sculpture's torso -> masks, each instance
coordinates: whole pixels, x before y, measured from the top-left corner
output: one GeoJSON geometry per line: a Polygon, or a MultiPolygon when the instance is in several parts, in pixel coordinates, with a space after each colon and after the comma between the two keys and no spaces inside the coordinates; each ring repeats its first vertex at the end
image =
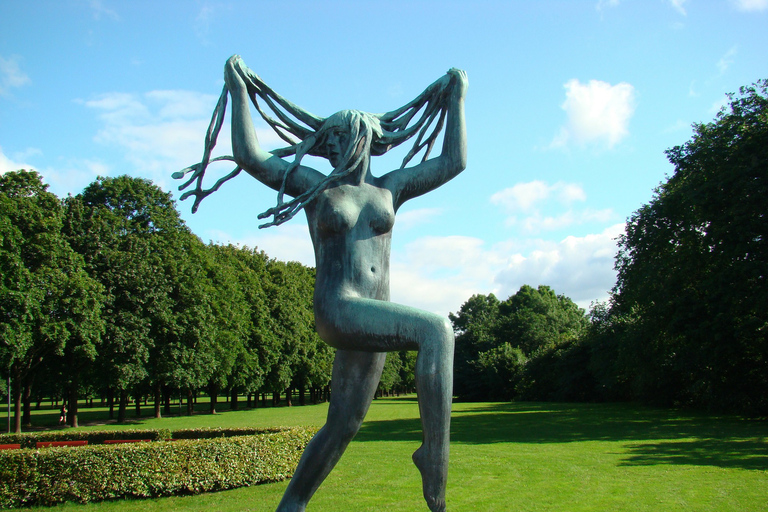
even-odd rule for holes
{"type": "Polygon", "coordinates": [[[305,208],[316,257],[315,311],[317,316],[324,308],[318,308],[319,302],[326,304],[342,297],[358,297],[389,301],[389,265],[391,234],[395,218],[392,195],[390,191],[378,185],[376,178],[361,184],[341,184],[332,186],[324,191],[305,208]]]}

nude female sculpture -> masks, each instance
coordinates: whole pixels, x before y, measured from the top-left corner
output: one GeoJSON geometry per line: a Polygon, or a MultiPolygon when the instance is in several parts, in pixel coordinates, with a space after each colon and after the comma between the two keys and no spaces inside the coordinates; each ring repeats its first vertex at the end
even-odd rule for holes
{"type": "Polygon", "coordinates": [[[317,331],[322,339],[337,350],[333,366],[331,399],[326,424],[309,443],[279,505],[278,512],[304,511],[312,495],[331,471],[359,429],[374,396],[388,351],[418,350],[415,374],[424,441],[412,457],[422,476],[424,497],[431,511],[444,511],[449,451],[449,432],[452,395],[454,337],[451,325],[445,317],[389,302],[390,241],[396,212],[404,202],[438,187],[459,174],[466,167],[466,137],[463,103],[468,84],[465,72],[452,69],[423,93],[442,108],[445,128],[441,155],[376,177],[370,171],[370,156],[402,142],[395,131],[385,133],[380,121],[403,115],[399,111],[389,117],[345,110],[325,119],[317,118],[314,125],[319,127],[294,148],[296,159],[293,164],[260,147],[249,108],[254,95],[267,87],[234,55],[225,66],[225,83],[232,100],[232,142],[234,162],[248,174],[279,192],[278,206],[259,217],[272,215],[277,225],[303,207],[306,214],[316,259],[314,310],[317,331]],[[329,176],[299,164],[302,155],[308,153],[326,157],[335,169],[329,176]],[[283,193],[298,199],[283,204],[283,193]]]}

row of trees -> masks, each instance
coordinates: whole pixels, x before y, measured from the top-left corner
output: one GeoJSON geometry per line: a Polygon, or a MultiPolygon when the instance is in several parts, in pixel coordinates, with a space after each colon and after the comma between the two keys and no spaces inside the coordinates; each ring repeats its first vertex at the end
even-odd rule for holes
{"type": "Polygon", "coordinates": [[[616,264],[618,279],[608,303],[594,305],[587,323],[570,302],[547,288],[524,288],[502,303],[493,296],[473,296],[452,319],[457,333],[457,393],[469,399],[604,400],[641,400],[666,405],[678,405],[764,416],[768,415],[768,225],[766,214],[768,192],[768,81],[762,80],[730,97],[730,103],[711,123],[695,125],[693,139],[666,152],[675,169],[674,174],[656,189],[653,199],[632,215],[620,240],[616,264]],[[517,327],[527,318],[527,328],[517,327]]]}
{"type": "MultiPolygon", "coordinates": [[[[69,407],[69,423],[76,426],[78,396],[101,396],[117,406],[118,421],[125,420],[129,397],[153,396],[155,417],[170,407],[169,396],[186,393],[189,399],[202,389],[212,397],[211,406],[215,411],[217,395],[226,392],[235,408],[240,394],[273,393],[273,400],[296,389],[302,404],[307,391],[314,402],[328,389],[332,364],[332,351],[315,333],[312,306],[314,270],[300,264],[269,259],[264,252],[227,245],[204,244],[184,225],[169,195],[146,180],[128,177],[100,178],[78,195],[61,200],[50,192],[35,171],[18,171],[0,175],[0,363],[12,380],[16,432],[30,419],[30,401],[39,396],[63,396],[69,407]]],[[[412,357],[405,353],[390,356],[381,387],[412,386],[412,357]]]]}

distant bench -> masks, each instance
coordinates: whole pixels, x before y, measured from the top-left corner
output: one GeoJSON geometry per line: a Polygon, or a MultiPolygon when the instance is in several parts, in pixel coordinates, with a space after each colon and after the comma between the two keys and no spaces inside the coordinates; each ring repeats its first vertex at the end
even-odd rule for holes
{"type": "Polygon", "coordinates": [[[0,444],[0,450],[5,450],[20,449],[22,445],[18,444],[0,444]]]}
{"type": "Polygon", "coordinates": [[[126,439],[124,440],[106,440],[105,439],[104,444],[118,444],[129,443],[146,442],[150,442],[153,440],[149,439],[126,439]]]}

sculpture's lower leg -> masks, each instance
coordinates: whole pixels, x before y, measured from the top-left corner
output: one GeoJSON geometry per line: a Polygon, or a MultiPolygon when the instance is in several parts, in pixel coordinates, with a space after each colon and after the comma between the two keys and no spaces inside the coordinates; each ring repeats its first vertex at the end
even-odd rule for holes
{"type": "Polygon", "coordinates": [[[338,350],[335,357],[332,378],[333,387],[326,425],[316,434],[307,446],[292,478],[277,509],[278,512],[304,512],[311,497],[339,460],[351,440],[359,429],[366,414],[378,385],[386,354],[382,353],[338,350]]]}
{"type": "Polygon", "coordinates": [[[413,455],[413,461],[421,473],[424,497],[430,510],[434,512],[443,512],[446,508],[445,496],[447,481],[450,435],[450,419],[452,398],[453,342],[453,332],[446,329],[438,331],[430,342],[422,344],[417,360],[416,380],[423,431],[423,444],[413,455]]]}

